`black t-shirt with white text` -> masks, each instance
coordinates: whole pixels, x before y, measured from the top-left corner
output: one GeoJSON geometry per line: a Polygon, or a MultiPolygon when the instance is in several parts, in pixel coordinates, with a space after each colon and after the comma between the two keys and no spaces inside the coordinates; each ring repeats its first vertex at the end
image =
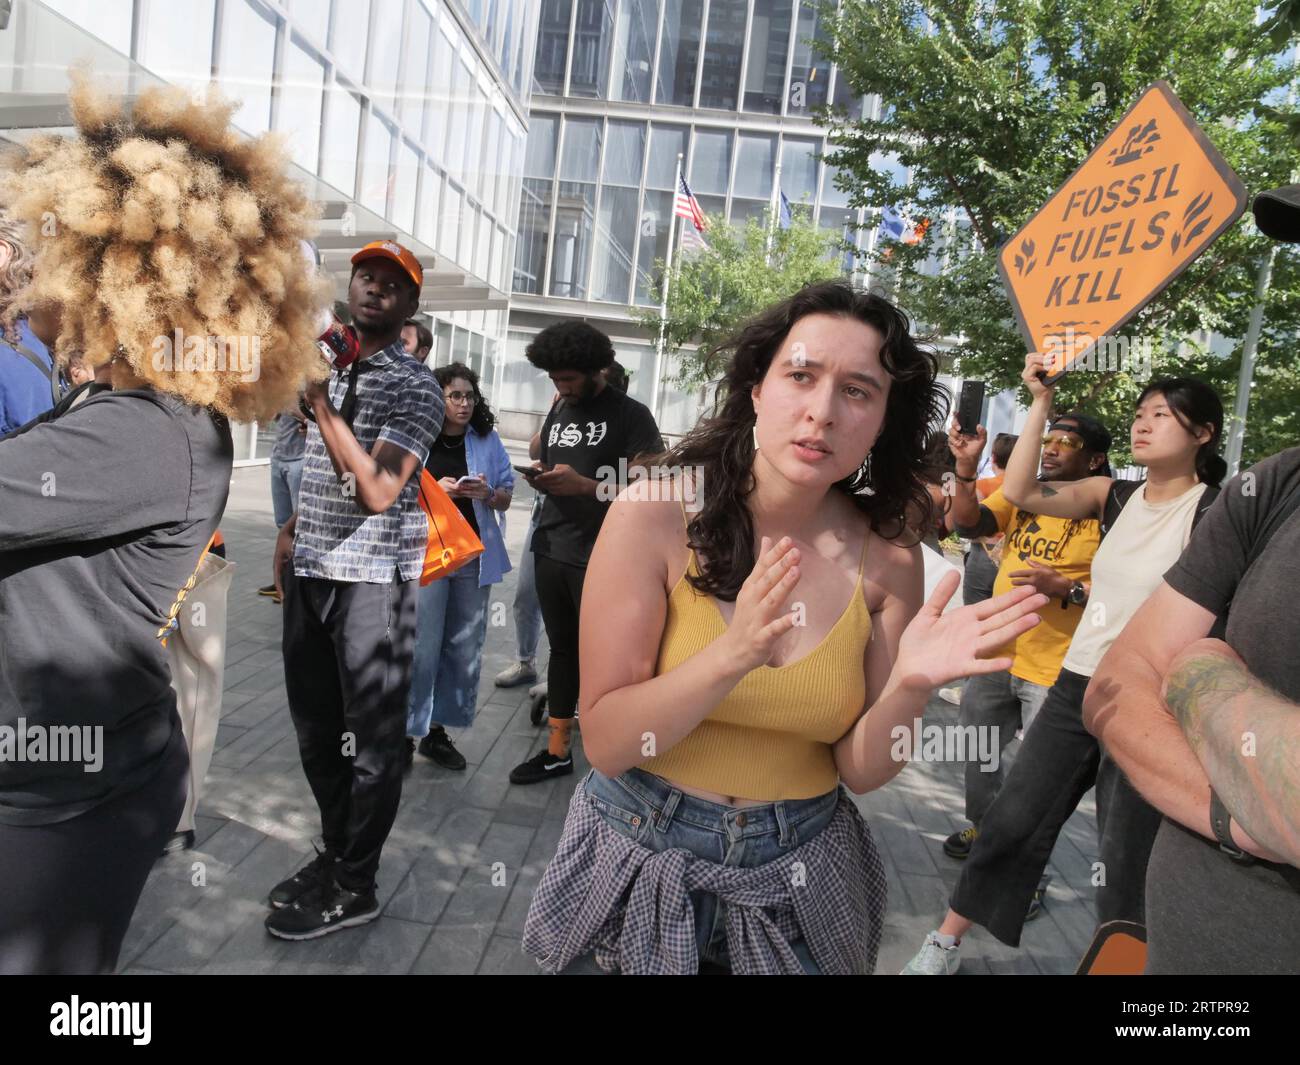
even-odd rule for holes
{"type": "MultiPolygon", "coordinates": [[[[663,450],[662,439],[650,410],[642,403],[607,385],[597,396],[580,404],[567,401],[558,403],[547,416],[542,427],[540,457],[547,465],[568,465],[581,475],[596,480],[618,476],[620,459],[629,460],[638,454],[663,450]]],[[[571,565],[586,567],[612,497],[605,501],[589,495],[546,495],[531,546],[538,555],[571,565]]]]}
{"type": "MultiPolygon", "coordinates": [[[[1291,702],[1300,703],[1300,618],[1295,609],[1296,588],[1300,588],[1300,509],[1276,528],[1252,566],[1247,564],[1252,545],[1271,514],[1300,482],[1300,448],[1293,448],[1267,459],[1227,484],[1199,524],[1183,554],[1163,579],[1175,590],[1217,616],[1230,606],[1225,640],[1255,676],[1291,702]]],[[[1149,861],[1147,883],[1148,973],[1295,973],[1300,966],[1300,869],[1287,874],[1266,865],[1245,866],[1230,859],[1217,845],[1166,819],[1161,827],[1149,861]]],[[[1292,795],[1297,781],[1288,782],[1292,795]]]]}

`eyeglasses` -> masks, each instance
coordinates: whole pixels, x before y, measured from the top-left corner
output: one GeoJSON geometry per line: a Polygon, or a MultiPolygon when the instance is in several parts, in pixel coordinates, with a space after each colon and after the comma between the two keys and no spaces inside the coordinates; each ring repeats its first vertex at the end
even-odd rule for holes
{"type": "Polygon", "coordinates": [[[446,402],[461,404],[475,405],[476,399],[473,393],[465,393],[454,391],[445,394],[446,402]]]}
{"type": "Polygon", "coordinates": [[[1066,436],[1052,436],[1048,435],[1043,437],[1042,444],[1044,448],[1051,446],[1072,451],[1079,451],[1084,449],[1085,445],[1082,441],[1066,436]]]}

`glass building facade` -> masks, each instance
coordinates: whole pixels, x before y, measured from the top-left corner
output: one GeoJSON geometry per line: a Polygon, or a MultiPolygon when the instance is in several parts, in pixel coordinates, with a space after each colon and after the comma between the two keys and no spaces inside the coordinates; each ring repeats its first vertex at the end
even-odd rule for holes
{"type": "Polygon", "coordinates": [[[521,410],[545,411],[551,391],[523,359],[523,348],[538,329],[568,314],[592,319],[613,337],[620,362],[633,371],[631,392],[655,411],[665,432],[684,432],[698,417],[697,397],[681,395],[654,381],[654,341],[635,325],[628,308],[656,304],[654,263],[666,257],[672,220],[673,183],[678,152],[690,187],[709,217],[737,222],[764,216],[778,183],[795,211],[866,249],[873,238],[862,210],[848,207],[849,194],[836,185],[836,170],[822,162],[827,137],[811,116],[826,103],[858,116],[875,101],[854,94],[846,79],[811,46],[825,31],[815,4],[806,0],[541,0],[514,263],[511,320],[501,404],[521,410]]]}
{"type": "MultiPolygon", "coordinates": [[[[411,246],[426,266],[421,308],[436,339],[431,362],[465,361],[481,374],[488,388],[500,374],[514,264],[520,188],[527,142],[527,89],[531,85],[540,0],[14,0],[8,23],[0,32],[0,135],[18,139],[43,115],[45,128],[65,126],[57,117],[70,63],[90,57],[97,75],[114,69],[123,92],[160,80],[197,91],[212,82],[241,105],[233,120],[249,134],[279,132],[312,195],[325,205],[320,247],[343,295],[353,250],[370,240],[389,236],[411,246]],[[49,104],[33,111],[34,99],[49,104]]],[[[262,457],[268,436],[251,427],[239,443],[241,460],[262,457]]]]}

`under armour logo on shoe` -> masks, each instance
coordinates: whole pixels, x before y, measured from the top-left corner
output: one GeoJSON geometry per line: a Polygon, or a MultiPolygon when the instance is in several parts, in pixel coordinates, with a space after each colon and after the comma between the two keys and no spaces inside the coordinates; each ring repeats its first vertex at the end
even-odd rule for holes
{"type": "Polygon", "coordinates": [[[322,911],[322,919],[327,923],[334,917],[338,917],[343,915],[343,909],[340,903],[333,910],[322,911]]]}

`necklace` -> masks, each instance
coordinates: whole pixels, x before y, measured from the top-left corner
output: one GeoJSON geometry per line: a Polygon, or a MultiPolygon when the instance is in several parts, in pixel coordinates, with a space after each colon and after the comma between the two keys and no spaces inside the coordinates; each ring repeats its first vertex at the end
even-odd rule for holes
{"type": "Polygon", "coordinates": [[[449,438],[440,435],[440,441],[443,447],[449,450],[464,448],[465,438],[463,433],[458,436],[449,438]],[[448,443],[448,439],[458,442],[448,443]]]}

